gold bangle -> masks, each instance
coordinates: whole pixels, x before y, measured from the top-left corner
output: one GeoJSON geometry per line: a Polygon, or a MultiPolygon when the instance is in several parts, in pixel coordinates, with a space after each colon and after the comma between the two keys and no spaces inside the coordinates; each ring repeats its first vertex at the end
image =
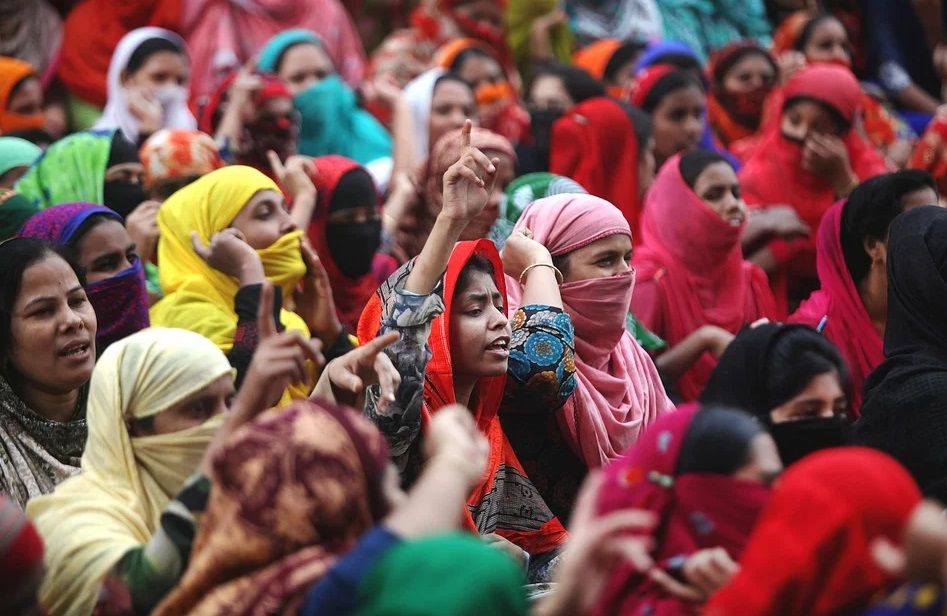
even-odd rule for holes
{"type": "Polygon", "coordinates": [[[522,272],[519,278],[519,285],[524,286],[524,281],[529,271],[538,267],[548,267],[552,269],[559,285],[563,284],[563,274],[553,264],[547,263],[534,263],[534,264],[527,266],[522,272]]]}

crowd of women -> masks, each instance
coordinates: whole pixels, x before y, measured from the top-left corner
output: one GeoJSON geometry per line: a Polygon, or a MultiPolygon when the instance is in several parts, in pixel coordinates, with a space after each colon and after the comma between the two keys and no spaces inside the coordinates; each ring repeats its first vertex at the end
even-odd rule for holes
{"type": "Polygon", "coordinates": [[[422,0],[412,3],[347,0],[0,0],[0,613],[14,615],[209,614],[594,616],[941,615],[947,610],[947,211],[947,9],[939,0],[422,0]]]}

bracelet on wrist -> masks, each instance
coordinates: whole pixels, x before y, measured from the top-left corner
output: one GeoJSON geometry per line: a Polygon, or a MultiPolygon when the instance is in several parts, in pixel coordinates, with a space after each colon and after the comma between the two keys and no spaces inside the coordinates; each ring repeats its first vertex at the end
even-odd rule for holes
{"type": "Polygon", "coordinates": [[[560,286],[564,281],[562,273],[552,263],[534,263],[534,264],[527,266],[522,272],[519,277],[519,284],[524,287],[527,274],[533,269],[539,267],[547,267],[552,269],[556,277],[557,282],[560,286]]]}

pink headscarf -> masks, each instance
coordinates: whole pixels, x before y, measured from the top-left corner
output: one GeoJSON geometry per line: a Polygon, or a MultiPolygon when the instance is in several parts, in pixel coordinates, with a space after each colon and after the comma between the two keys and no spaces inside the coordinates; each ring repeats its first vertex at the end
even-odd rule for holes
{"type": "MultiPolygon", "coordinates": [[[[743,227],[733,227],[726,222],[695,194],[682,178],[679,167],[680,155],[675,155],[664,164],[648,194],[642,220],[642,243],[633,257],[641,281],[658,285],[664,297],[660,317],[663,326],[659,328],[645,318],[649,307],[632,305],[633,312],[651,329],[673,347],[703,325],[715,325],[735,334],[743,325],[765,317],[775,317],[775,304],[763,271],[743,259],[740,241],[743,227]]],[[[706,352],[678,382],[680,393],[685,400],[696,400],[716,364],[716,360],[706,352]]]]}
{"type": "MultiPolygon", "coordinates": [[[[634,286],[634,270],[616,276],[564,283],[560,288],[563,304],[575,327],[577,389],[557,416],[560,428],[572,448],[590,468],[599,467],[616,458],[636,440],[640,431],[664,413],[673,409],[652,360],[625,329],[627,311],[634,286]]],[[[603,238],[618,234],[631,235],[629,225],[620,211],[610,202],[590,195],[564,194],[537,200],[528,206],[514,228],[514,233],[525,228],[530,229],[535,240],[545,245],[553,257],[567,254],[603,238]]],[[[506,277],[511,313],[521,305],[522,289],[516,280],[506,277]]]]}
{"type": "Polygon", "coordinates": [[[840,349],[851,373],[852,390],[850,396],[850,407],[854,417],[858,418],[862,399],[862,386],[867,377],[884,359],[883,340],[871,322],[845,261],[841,243],[841,223],[845,202],[841,200],[831,207],[824,216],[816,238],[817,254],[817,270],[821,288],[809,297],[788,320],[794,323],[800,323],[816,327],[823,318],[827,318],[823,334],[840,349]]]}

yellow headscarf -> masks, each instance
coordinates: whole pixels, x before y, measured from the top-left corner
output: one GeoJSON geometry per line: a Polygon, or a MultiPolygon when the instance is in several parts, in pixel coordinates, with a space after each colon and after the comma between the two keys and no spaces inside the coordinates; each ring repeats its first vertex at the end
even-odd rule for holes
{"type": "Polygon", "coordinates": [[[158,414],[233,371],[223,353],[211,341],[190,331],[151,327],[111,345],[97,362],[91,381],[87,413],[89,436],[81,462],[82,474],[60,484],[52,494],[31,499],[26,510],[44,539],[47,572],[41,591],[41,603],[52,615],[91,615],[103,578],[127,551],[148,542],[158,526],[161,513],[198,466],[209,443],[223,421],[220,415],[200,425],[177,433],[143,437],[130,437],[126,422],[158,414]]]}

